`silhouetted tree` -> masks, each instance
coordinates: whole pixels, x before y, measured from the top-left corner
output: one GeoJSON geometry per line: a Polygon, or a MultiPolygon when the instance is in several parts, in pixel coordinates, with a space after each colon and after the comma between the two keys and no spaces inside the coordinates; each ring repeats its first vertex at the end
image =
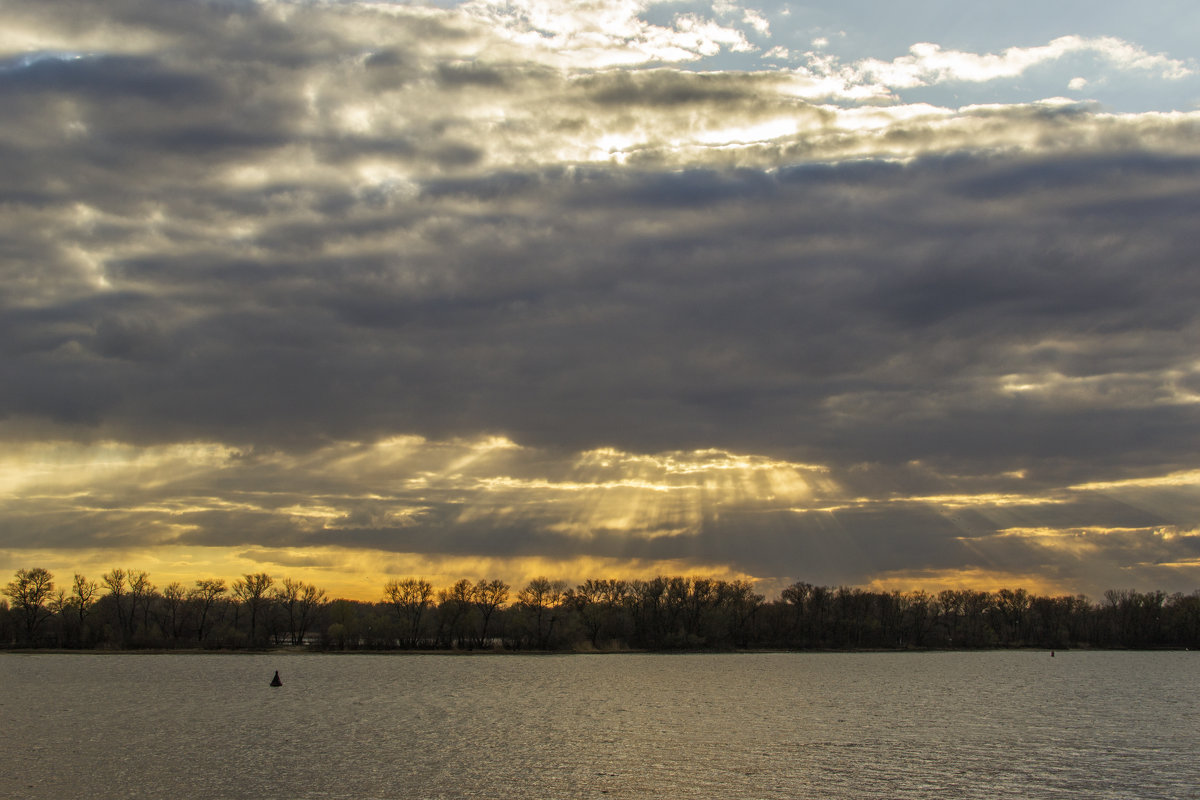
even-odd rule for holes
{"type": "Polygon", "coordinates": [[[0,597],[0,643],[6,645],[14,641],[16,635],[13,617],[8,601],[0,597]]]}
{"type": "Polygon", "coordinates": [[[226,593],[227,589],[224,579],[200,579],[195,582],[195,587],[188,594],[188,598],[195,610],[194,616],[196,623],[197,642],[202,644],[211,630],[213,613],[221,597],[226,593]]]}
{"type": "Polygon", "coordinates": [[[446,647],[463,646],[472,638],[468,632],[470,626],[470,616],[475,609],[474,586],[469,580],[461,579],[448,589],[438,592],[439,643],[446,647]]]}
{"type": "Polygon", "coordinates": [[[560,619],[561,605],[566,585],[561,581],[553,581],[543,576],[531,580],[518,594],[517,602],[522,614],[522,618],[530,632],[532,644],[539,650],[546,650],[550,647],[555,628],[560,619]]]}
{"type": "Polygon", "coordinates": [[[234,581],[233,588],[233,595],[246,607],[250,615],[250,642],[253,647],[259,642],[257,623],[270,602],[271,596],[269,592],[274,582],[273,578],[269,574],[263,573],[247,574],[242,578],[234,581]]]}
{"type": "Polygon", "coordinates": [[[478,646],[482,648],[488,645],[489,626],[494,615],[508,601],[510,586],[506,583],[497,579],[490,581],[481,578],[475,586],[474,599],[479,612],[480,625],[477,640],[478,646]]]}
{"type": "Polygon", "coordinates": [[[749,647],[755,640],[755,621],[765,601],[764,596],[753,591],[753,587],[748,581],[739,580],[730,582],[718,581],[716,591],[716,605],[725,620],[726,631],[722,638],[739,647],[749,647]]]}
{"type": "Polygon", "coordinates": [[[1169,604],[1169,621],[1168,632],[1170,640],[1177,644],[1191,648],[1200,648],[1200,590],[1187,595],[1180,593],[1172,595],[1169,604]]]}
{"type": "Polygon", "coordinates": [[[54,589],[52,573],[42,567],[27,569],[18,569],[13,580],[6,585],[2,592],[12,600],[12,607],[21,620],[24,633],[23,641],[30,645],[36,645],[38,628],[51,615],[46,603],[50,600],[54,589]]]}
{"type": "Polygon", "coordinates": [[[421,625],[423,617],[433,598],[433,589],[431,584],[425,579],[406,578],[402,580],[391,580],[384,586],[384,600],[389,603],[394,611],[401,631],[401,645],[410,648],[417,648],[422,640],[421,625]]]}
{"type": "Polygon", "coordinates": [[[616,647],[671,648],[786,647],[802,648],[923,647],[1200,647],[1200,591],[1168,595],[1161,591],[1109,590],[1098,605],[1082,595],[1038,596],[1019,588],[989,592],[957,588],[937,593],[880,591],[843,586],[833,589],[797,581],[768,603],[748,581],[662,575],[650,580],[588,579],[568,591],[564,582],[537,577],[520,590],[515,605],[507,608],[510,586],[500,580],[459,581],[435,594],[430,582],[413,578],[391,580],[385,587],[385,602],[367,603],[342,599],[326,605],[324,590],[287,578],[278,587],[267,574],[246,575],[235,583],[235,602],[227,599],[224,579],[199,580],[187,593],[177,581],[156,592],[146,572],[115,568],[103,576],[103,586],[76,573],[70,588],[56,589],[46,569],[21,569],[0,594],[13,601],[0,600],[0,645],[20,640],[32,644],[148,646],[177,641],[190,628],[200,643],[231,647],[304,642],[307,630],[320,630],[322,646],[347,648],[483,647],[498,639],[511,648],[616,647]]]}
{"type": "Polygon", "coordinates": [[[286,623],[286,629],[292,645],[301,645],[308,630],[325,599],[325,591],[312,585],[286,577],[275,593],[276,603],[283,613],[286,623]]]}
{"type": "MultiPolygon", "coordinates": [[[[128,603],[124,601],[128,596],[125,585],[127,575],[125,570],[121,568],[114,568],[109,572],[103,575],[101,580],[108,589],[111,604],[117,619],[117,629],[121,645],[128,644],[131,633],[131,623],[127,621],[126,607],[128,603]]],[[[132,619],[131,613],[128,619],[132,619]]]]}
{"type": "Polygon", "coordinates": [[[149,617],[152,600],[155,594],[155,588],[149,579],[148,573],[143,571],[127,570],[127,582],[129,589],[130,608],[129,615],[129,633],[131,637],[138,634],[143,643],[150,637],[149,626],[149,617]],[[138,614],[140,608],[140,620],[138,614]]]}
{"type": "Polygon", "coordinates": [[[1020,645],[1025,643],[1030,634],[1028,617],[1030,613],[1031,601],[1025,589],[1000,589],[993,597],[995,612],[993,629],[998,640],[1013,645],[1020,645]]]}
{"type": "Polygon", "coordinates": [[[173,582],[165,586],[161,594],[161,618],[160,625],[163,631],[171,641],[177,641],[182,638],[184,629],[187,623],[188,593],[180,582],[173,582]]]}
{"type": "Polygon", "coordinates": [[[664,610],[668,582],[665,577],[659,576],[649,580],[635,580],[630,583],[630,590],[627,601],[630,611],[633,628],[633,639],[636,646],[652,649],[657,649],[664,645],[666,629],[666,617],[664,610]]]}
{"type": "Polygon", "coordinates": [[[920,647],[926,646],[934,621],[935,600],[925,591],[916,591],[901,596],[901,632],[898,642],[899,646],[920,647]]]}
{"type": "Polygon", "coordinates": [[[598,647],[602,632],[614,628],[618,612],[623,608],[627,595],[627,583],[622,580],[589,579],[565,593],[564,600],[567,605],[575,610],[592,646],[598,647]]]}
{"type": "Polygon", "coordinates": [[[77,620],[79,635],[79,641],[82,646],[85,628],[85,621],[100,596],[100,587],[97,582],[88,580],[82,574],[74,573],[70,600],[72,612],[77,620]]]}

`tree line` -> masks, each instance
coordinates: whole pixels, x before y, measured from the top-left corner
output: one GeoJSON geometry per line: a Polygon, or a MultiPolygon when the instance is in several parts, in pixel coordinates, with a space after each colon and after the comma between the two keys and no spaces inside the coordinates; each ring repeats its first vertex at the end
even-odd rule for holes
{"type": "Polygon", "coordinates": [[[795,582],[769,601],[747,581],[664,575],[649,580],[589,579],[577,585],[539,577],[516,589],[501,580],[460,581],[438,590],[427,580],[412,577],[387,581],[377,602],[329,599],[325,590],[299,580],[253,572],[231,582],[215,577],[155,587],[146,571],[114,568],[95,582],[78,573],[59,586],[46,568],[19,569],[0,594],[0,645],[89,649],[257,648],[291,646],[330,650],[585,650],[884,649],[1035,647],[1165,648],[1200,647],[1200,590],[1190,594],[1110,590],[1096,603],[1082,595],[1038,596],[1021,589],[890,592],[795,582]]]}

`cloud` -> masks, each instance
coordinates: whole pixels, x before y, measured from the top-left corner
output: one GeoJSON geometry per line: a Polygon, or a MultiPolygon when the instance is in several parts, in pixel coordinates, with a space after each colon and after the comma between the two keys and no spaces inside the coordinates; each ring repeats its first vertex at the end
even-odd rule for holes
{"type": "Polygon", "coordinates": [[[1152,54],[1137,46],[1114,37],[1084,37],[1071,35],[1057,38],[1045,45],[1033,47],[1010,47],[998,54],[979,54],[954,50],[945,50],[937,44],[925,42],[912,45],[909,54],[887,62],[876,59],[867,59],[856,63],[854,67],[865,81],[875,80],[891,88],[906,89],[953,81],[982,82],[1018,76],[1037,66],[1078,54],[1091,55],[1118,69],[1149,72],[1164,80],[1176,80],[1196,74],[1195,69],[1183,60],[1171,58],[1163,54],[1152,54]]]}
{"type": "Polygon", "coordinates": [[[752,9],[746,9],[743,13],[743,21],[749,25],[761,36],[766,37],[770,37],[770,24],[767,18],[759,11],[752,9]]]}
{"type": "MultiPolygon", "coordinates": [[[[573,454],[522,447],[501,438],[436,442],[409,436],[366,443],[340,443],[302,454],[236,451],[212,444],[137,448],[117,443],[30,445],[9,454],[0,466],[1,510],[9,522],[0,551],[74,548],[98,564],[153,549],[159,562],[174,552],[185,568],[229,560],[328,574],[352,568],[380,579],[380,563],[444,575],[482,577],[488,568],[510,580],[555,568],[625,569],[633,576],[664,569],[753,577],[782,586],[802,563],[807,577],[830,583],[876,581],[896,585],[917,575],[972,570],[1000,575],[1031,568],[1037,587],[1076,586],[1096,592],[1124,576],[1171,587],[1193,574],[1200,538],[1174,521],[1195,516],[1194,475],[1126,481],[1108,485],[1044,487],[1042,494],[981,492],[950,497],[897,492],[860,496],[846,470],[712,450],[642,454],[608,448],[573,454]],[[1176,507],[1152,499],[1153,492],[1176,495],[1176,507]],[[1178,495],[1180,480],[1193,490],[1178,495]]],[[[1020,487],[1028,478],[1016,474],[988,477],[938,475],[919,463],[905,466],[910,490],[931,479],[939,486],[1020,487]]]]}
{"type": "MultiPolygon", "coordinates": [[[[519,573],[533,565],[677,566],[765,578],[858,582],[899,575],[1028,574],[1075,587],[1125,574],[1183,584],[1194,574],[1190,538],[1146,533],[1195,530],[1195,485],[1154,483],[1193,470],[1200,392],[1193,259],[1199,161],[1195,113],[1109,114],[1085,103],[898,103],[880,81],[829,59],[791,70],[702,72],[661,65],[745,42],[720,14],[646,22],[642,4],[472,4],[453,10],[374,4],[184,4],[177,15],[134,2],[15,5],[0,74],[0,282],[0,506],[5,552],[223,553],[221,563],[350,564],[362,553],[449,570],[472,559],[519,573]],[[1086,530],[1090,555],[1052,544],[1086,530]]],[[[930,49],[899,65],[924,82],[992,74],[1083,52],[1170,77],[1171,64],[1109,40],[1071,39],[1051,47],[976,58],[930,49]]]]}
{"type": "MultiPolygon", "coordinates": [[[[674,16],[669,25],[654,25],[641,17],[650,4],[641,0],[622,0],[618,2],[527,0],[500,3],[489,0],[474,0],[462,6],[462,12],[472,19],[483,22],[491,31],[520,48],[524,58],[535,58],[545,63],[567,68],[605,68],[626,65],[691,61],[723,51],[742,52],[754,49],[742,32],[694,13],[681,13],[674,16]]],[[[761,17],[747,17],[747,22],[756,29],[761,23],[761,17]]]]}

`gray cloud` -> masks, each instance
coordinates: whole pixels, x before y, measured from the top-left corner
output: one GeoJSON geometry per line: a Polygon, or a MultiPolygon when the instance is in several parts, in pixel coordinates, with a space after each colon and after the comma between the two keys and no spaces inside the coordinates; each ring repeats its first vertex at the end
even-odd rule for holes
{"type": "MultiPolygon", "coordinates": [[[[262,498],[232,511],[209,500],[239,496],[213,472],[194,487],[168,486],[43,510],[42,499],[7,503],[8,547],[185,544],[247,548],[316,545],[455,555],[689,559],[777,577],[810,569],[837,582],[890,572],[1015,567],[1044,556],[1007,527],[1195,528],[1195,486],[1152,497],[1144,509],[1119,502],[1032,506],[1027,518],[948,518],[934,503],[890,504],[888,494],[1065,493],[1072,484],[1159,476],[1192,468],[1199,432],[1194,220],[1200,205],[1194,117],[1110,117],[1078,105],[906,111],[898,107],[824,107],[799,99],[788,73],[561,72],[514,59],[512,49],[479,59],[487,34],[461,14],[298,6],[286,14],[252,4],[187,4],[179,17],[146,2],[18,5],[16,22],[62,40],[55,53],[7,55],[0,69],[0,282],[0,422],[11,443],[48,438],[152,447],[216,441],[263,457],[262,498]],[[400,434],[446,443],[502,434],[530,452],[484,476],[566,481],[572,457],[595,447],[644,454],[711,449],[823,465],[841,488],[834,513],[767,500],[723,510],[689,501],[630,532],[597,518],[590,538],[579,538],[580,510],[545,500],[479,501],[479,487],[385,492],[366,502],[327,470],[282,465],[340,442],[376,442],[400,434]],[[282,510],[328,493],[332,517],[289,516],[282,510]],[[195,508],[144,510],[168,496],[195,508]],[[887,119],[881,127],[855,125],[853,113],[887,119]],[[99,22],[128,35],[101,41],[99,22]]],[[[1148,547],[1152,562],[1192,557],[1184,535],[1148,547]]],[[[1095,545],[1117,566],[1145,535],[1095,545]]]]}
{"type": "MultiPolygon", "coordinates": [[[[1049,172],[1070,170],[1070,186],[977,199],[959,187],[1007,180],[995,159],[919,162],[864,179],[857,166],[813,182],[796,173],[549,174],[436,188],[397,214],[361,201],[303,227],[265,217],[258,237],[225,246],[152,242],[145,255],[103,263],[102,279],[120,290],[67,296],[36,311],[11,307],[8,319],[22,350],[7,413],[31,413],[64,375],[100,391],[79,391],[83,405],[119,395],[118,407],[93,412],[121,436],[204,436],[207,426],[239,441],[328,429],[347,436],[379,435],[398,429],[443,435],[494,429],[539,444],[700,446],[708,442],[757,450],[791,431],[798,449],[834,430],[846,448],[844,425],[884,426],[902,438],[925,438],[931,424],[962,422],[979,453],[1006,447],[1013,422],[1036,432],[1075,412],[1084,441],[1109,417],[1144,414],[1146,431],[1162,428],[1162,447],[1186,447],[1190,405],[1168,405],[1172,375],[1191,379],[1195,280],[1189,266],[1190,217],[1148,214],[1143,202],[1096,211],[1114,172],[1137,184],[1140,201],[1164,193],[1182,204],[1178,184],[1197,169],[1191,157],[1151,166],[1118,155],[1047,164],[1049,172]],[[1005,375],[1047,375],[1081,383],[1027,398],[1001,391],[1005,375]],[[347,243],[337,255],[312,252],[330,241],[347,243]]],[[[863,432],[862,448],[887,452],[879,431],[863,432]]],[[[55,267],[69,287],[75,265],[63,258],[55,267]]],[[[1015,182],[1035,167],[1022,160],[1011,165],[1015,182]]],[[[144,233],[115,230],[90,236],[139,237],[144,233]]],[[[249,206],[239,218],[259,223],[249,206]]]]}

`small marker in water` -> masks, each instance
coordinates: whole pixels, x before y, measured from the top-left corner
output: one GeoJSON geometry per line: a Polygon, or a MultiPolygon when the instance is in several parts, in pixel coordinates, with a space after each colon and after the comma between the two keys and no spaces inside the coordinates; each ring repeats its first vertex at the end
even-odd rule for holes
{"type": "Polygon", "coordinates": [[[282,682],[277,671],[276,670],[274,676],[269,686],[276,687],[282,686],[282,682]]]}

